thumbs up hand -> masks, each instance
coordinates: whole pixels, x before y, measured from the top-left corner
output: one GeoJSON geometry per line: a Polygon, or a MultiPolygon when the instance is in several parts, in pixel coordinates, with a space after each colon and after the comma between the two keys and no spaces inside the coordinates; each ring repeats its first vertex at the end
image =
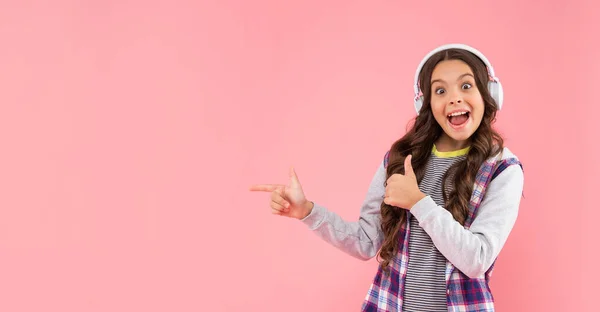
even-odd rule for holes
{"type": "Polygon", "coordinates": [[[415,173],[414,173],[411,162],[412,158],[412,155],[408,155],[405,160],[405,174],[394,174],[388,178],[385,193],[384,202],[389,205],[410,210],[415,204],[426,196],[425,194],[420,191],[415,173]]]}
{"type": "Polygon", "coordinates": [[[271,192],[271,200],[270,204],[273,214],[299,219],[303,219],[312,211],[313,203],[307,200],[305,196],[300,182],[294,169],[290,168],[289,176],[290,180],[289,185],[269,184],[262,184],[251,186],[249,191],[254,191],[271,192]]]}

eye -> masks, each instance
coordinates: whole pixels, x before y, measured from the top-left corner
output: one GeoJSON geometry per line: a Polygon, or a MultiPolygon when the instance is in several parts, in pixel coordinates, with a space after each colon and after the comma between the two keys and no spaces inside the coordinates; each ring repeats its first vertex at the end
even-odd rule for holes
{"type": "Polygon", "coordinates": [[[446,92],[445,91],[443,88],[437,88],[435,91],[436,94],[440,95],[446,92]]]}
{"type": "Polygon", "coordinates": [[[472,84],[470,83],[465,83],[462,85],[462,89],[468,89],[472,88],[472,84]]]}

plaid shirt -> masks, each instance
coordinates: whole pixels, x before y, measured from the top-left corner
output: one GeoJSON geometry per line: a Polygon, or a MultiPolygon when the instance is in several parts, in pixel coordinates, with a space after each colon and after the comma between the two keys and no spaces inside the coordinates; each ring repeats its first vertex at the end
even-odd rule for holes
{"type": "MultiPolygon", "coordinates": [[[[408,246],[410,234],[410,223],[407,218],[406,222],[400,229],[398,254],[390,263],[388,272],[383,271],[381,265],[379,268],[362,306],[362,311],[369,312],[383,312],[402,311],[404,283],[406,276],[408,264],[408,246]]],[[[453,266],[450,262],[446,260],[446,269],[445,276],[447,287],[447,298],[448,312],[494,312],[494,299],[488,284],[494,265],[489,268],[484,277],[478,278],[470,278],[453,266]]],[[[481,203],[488,185],[494,178],[510,165],[521,165],[517,159],[511,158],[499,161],[495,158],[491,158],[483,163],[477,175],[472,196],[470,201],[468,217],[464,225],[467,230],[472,223],[477,210],[481,203]]],[[[388,151],[385,158],[385,165],[387,166],[388,151]]]]}

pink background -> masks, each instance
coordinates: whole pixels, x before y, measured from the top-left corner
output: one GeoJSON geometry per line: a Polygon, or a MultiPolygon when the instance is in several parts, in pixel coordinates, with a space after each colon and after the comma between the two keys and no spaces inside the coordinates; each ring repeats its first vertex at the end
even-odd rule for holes
{"type": "Polygon", "coordinates": [[[299,222],[270,215],[268,195],[247,192],[250,184],[286,182],[288,166],[294,165],[309,198],[323,204],[349,220],[356,219],[370,179],[389,145],[403,134],[407,123],[414,115],[411,99],[413,72],[424,54],[442,43],[461,42],[476,46],[490,58],[506,90],[505,105],[497,123],[509,147],[524,161],[526,184],[519,220],[498,261],[492,284],[499,311],[589,311],[597,297],[597,219],[598,138],[600,50],[595,32],[600,30],[598,5],[591,1],[468,1],[209,1],[14,1],[0,3],[0,178],[0,311],[358,311],[377,267],[376,261],[363,262],[341,253],[312,234],[299,222]]]}

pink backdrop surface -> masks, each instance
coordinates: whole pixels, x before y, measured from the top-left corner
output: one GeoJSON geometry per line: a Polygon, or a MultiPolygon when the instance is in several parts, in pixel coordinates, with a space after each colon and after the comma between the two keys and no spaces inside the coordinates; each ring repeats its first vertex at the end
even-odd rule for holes
{"type": "Polygon", "coordinates": [[[516,226],[498,260],[492,283],[498,311],[591,311],[597,296],[598,179],[599,53],[600,8],[594,1],[509,1],[495,2],[401,1],[73,1],[1,1],[0,6],[0,230],[0,311],[358,311],[378,264],[356,260],[321,241],[299,222],[270,215],[268,195],[247,192],[253,183],[286,183],[289,165],[294,165],[308,197],[350,220],[356,219],[370,180],[389,145],[402,135],[414,112],[412,105],[412,80],[416,66],[427,51],[443,43],[460,42],[478,47],[492,62],[505,88],[505,103],[496,123],[510,149],[523,160],[525,171],[525,194],[516,226]]]}

